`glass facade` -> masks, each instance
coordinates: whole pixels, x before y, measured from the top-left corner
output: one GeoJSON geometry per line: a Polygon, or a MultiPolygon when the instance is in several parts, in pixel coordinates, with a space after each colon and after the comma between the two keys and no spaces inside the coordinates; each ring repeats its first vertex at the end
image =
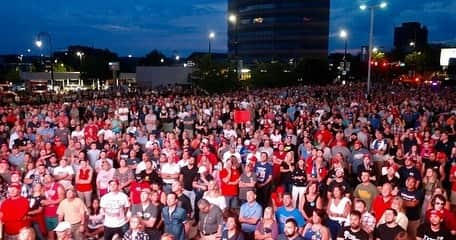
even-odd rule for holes
{"type": "Polygon", "coordinates": [[[275,60],[287,62],[291,59],[295,59],[303,57],[310,57],[327,58],[328,52],[329,16],[329,10],[330,4],[329,0],[228,0],[228,14],[234,14],[237,18],[236,23],[228,22],[228,46],[230,57],[237,57],[247,63],[258,61],[265,62],[275,60]]]}

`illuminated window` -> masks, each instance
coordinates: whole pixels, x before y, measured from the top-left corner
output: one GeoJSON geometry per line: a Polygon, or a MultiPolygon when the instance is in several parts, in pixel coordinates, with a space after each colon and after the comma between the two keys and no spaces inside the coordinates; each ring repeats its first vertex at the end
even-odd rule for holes
{"type": "Polygon", "coordinates": [[[256,17],[258,18],[254,18],[253,21],[254,24],[259,24],[263,23],[263,21],[264,19],[260,17],[256,17]]]}

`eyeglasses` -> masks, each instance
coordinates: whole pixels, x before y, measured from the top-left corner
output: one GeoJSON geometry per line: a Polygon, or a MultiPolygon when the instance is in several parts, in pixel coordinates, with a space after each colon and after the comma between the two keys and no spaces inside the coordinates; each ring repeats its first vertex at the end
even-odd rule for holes
{"type": "Polygon", "coordinates": [[[444,205],[444,202],[435,202],[435,205],[444,205]]]}

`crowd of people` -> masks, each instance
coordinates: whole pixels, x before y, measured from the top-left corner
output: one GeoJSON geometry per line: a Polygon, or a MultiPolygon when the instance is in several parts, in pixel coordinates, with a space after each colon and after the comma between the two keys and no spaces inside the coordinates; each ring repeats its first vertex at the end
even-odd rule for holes
{"type": "Polygon", "coordinates": [[[157,239],[248,240],[253,239],[278,240],[354,240],[433,239],[444,240],[456,238],[456,129],[456,105],[454,90],[449,88],[435,89],[380,85],[376,86],[369,97],[365,97],[362,83],[342,86],[306,86],[233,92],[209,96],[157,92],[144,94],[140,91],[129,96],[100,94],[70,100],[56,99],[44,104],[25,104],[18,106],[0,106],[0,214],[3,239],[125,239],[140,240],[157,239]],[[235,116],[241,111],[249,120],[240,120],[235,116]]]}

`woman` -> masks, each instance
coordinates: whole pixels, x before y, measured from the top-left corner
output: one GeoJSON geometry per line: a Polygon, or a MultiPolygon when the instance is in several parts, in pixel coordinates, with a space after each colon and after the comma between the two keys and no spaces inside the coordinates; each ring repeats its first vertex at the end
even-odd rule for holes
{"type": "Polygon", "coordinates": [[[320,209],[314,209],[312,213],[312,216],[310,220],[305,226],[303,232],[303,234],[304,240],[329,240],[331,236],[329,229],[325,226],[322,224],[324,224],[325,214],[324,210],[320,209]]]}
{"type": "Polygon", "coordinates": [[[272,240],[277,239],[278,235],[278,226],[275,219],[275,215],[273,209],[270,207],[266,207],[263,214],[263,217],[257,225],[256,227],[255,234],[255,239],[262,240],[272,240]]]}
{"type": "Polygon", "coordinates": [[[101,236],[103,236],[104,228],[103,221],[104,223],[104,215],[100,213],[100,203],[99,199],[95,198],[96,199],[93,199],[91,204],[89,208],[89,213],[87,226],[86,237],[89,239],[97,239],[101,236]]]}
{"type": "Polygon", "coordinates": [[[310,182],[304,194],[302,195],[299,206],[299,209],[303,215],[306,221],[308,222],[312,219],[312,215],[315,209],[321,209],[323,208],[322,204],[322,200],[319,194],[318,190],[318,186],[316,182],[310,182]]]}
{"type": "Polygon", "coordinates": [[[208,186],[208,191],[207,191],[203,194],[203,198],[207,200],[212,204],[216,205],[217,206],[223,211],[225,210],[226,206],[226,202],[224,197],[220,192],[219,187],[216,182],[215,180],[210,180],[208,186]]]}
{"type": "Polygon", "coordinates": [[[286,155],[280,166],[280,184],[284,187],[286,192],[290,192],[292,191],[291,186],[291,176],[294,169],[294,155],[293,151],[289,151],[286,155]]]}
{"type": "Polygon", "coordinates": [[[98,173],[96,180],[96,184],[98,191],[98,193],[97,193],[100,198],[108,192],[109,181],[113,179],[114,179],[115,169],[111,167],[110,163],[108,161],[104,160],[103,162],[102,160],[102,166],[99,172],[98,173]]]}
{"type": "Polygon", "coordinates": [[[28,199],[29,203],[29,210],[28,215],[30,218],[31,225],[35,231],[36,233],[36,239],[41,240],[45,240],[44,236],[46,232],[46,226],[44,220],[44,209],[41,203],[42,200],[44,200],[43,191],[43,187],[41,183],[36,183],[33,188],[33,191],[31,195],[28,199]]]}
{"type": "Polygon", "coordinates": [[[220,237],[224,240],[244,240],[244,238],[243,234],[240,230],[240,224],[236,215],[230,213],[226,218],[225,222],[226,227],[224,231],[222,233],[222,237],[220,237]]]}
{"type": "Polygon", "coordinates": [[[143,226],[141,223],[142,218],[141,220],[138,216],[132,216],[130,219],[129,223],[130,229],[124,233],[122,240],[149,240],[149,238],[148,234],[143,231],[143,226]]]}
{"type": "Polygon", "coordinates": [[[305,167],[305,163],[304,159],[300,158],[296,164],[294,169],[291,175],[292,193],[293,205],[295,207],[302,201],[302,197],[304,194],[306,189],[307,179],[306,171],[305,167]]]}
{"type": "Polygon", "coordinates": [[[119,168],[115,170],[115,172],[113,178],[119,180],[119,186],[128,196],[129,192],[129,187],[132,182],[134,178],[134,174],[132,169],[128,166],[127,161],[126,159],[120,159],[119,162],[119,168]]]}
{"type": "Polygon", "coordinates": [[[79,169],[76,173],[75,180],[75,185],[78,197],[82,199],[87,206],[90,206],[91,202],[92,191],[92,184],[93,170],[88,164],[86,159],[81,159],[79,162],[79,169]]]}
{"type": "Polygon", "coordinates": [[[429,204],[433,195],[435,189],[439,187],[441,187],[441,183],[438,179],[438,174],[436,170],[432,168],[429,168],[425,170],[425,175],[422,181],[424,193],[425,193],[423,204],[421,210],[422,208],[422,213],[421,215],[423,216],[429,208],[429,204]]]}
{"type": "Polygon", "coordinates": [[[338,230],[343,226],[346,221],[347,223],[349,213],[351,209],[351,200],[344,196],[344,191],[342,186],[336,185],[333,189],[332,194],[332,198],[329,199],[327,207],[327,214],[329,217],[327,224],[329,228],[331,233],[332,239],[336,239],[338,230]]]}
{"type": "MultiPolygon", "coordinates": [[[[396,223],[397,221],[398,225],[404,229],[407,229],[408,223],[408,219],[406,215],[405,216],[405,211],[403,207],[403,201],[401,197],[397,196],[395,197],[394,197],[391,204],[391,208],[396,210],[398,214],[396,218],[396,223]]],[[[381,224],[385,223],[385,215],[384,213],[378,222],[377,225],[378,226],[381,224]]]]}

